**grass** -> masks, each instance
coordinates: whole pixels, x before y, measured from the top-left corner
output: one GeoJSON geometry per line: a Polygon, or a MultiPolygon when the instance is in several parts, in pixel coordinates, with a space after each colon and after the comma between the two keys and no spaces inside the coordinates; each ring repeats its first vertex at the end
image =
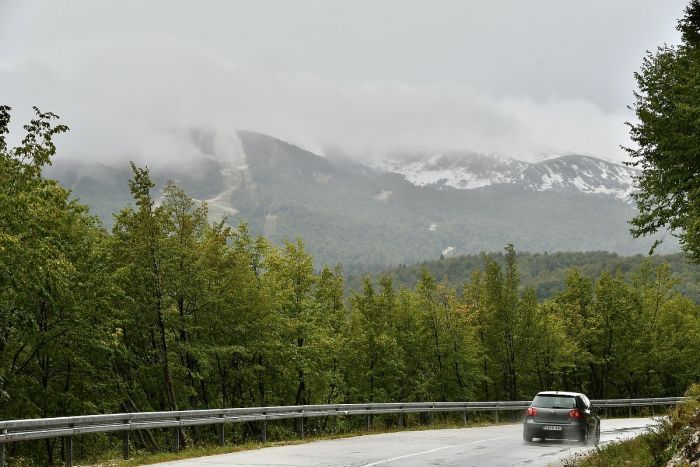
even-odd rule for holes
{"type": "Polygon", "coordinates": [[[598,448],[590,454],[569,459],[564,463],[568,467],[607,467],[624,466],[647,467],[664,465],[685,446],[694,431],[700,431],[700,385],[693,385],[685,396],[690,397],[687,402],[680,404],[670,411],[668,418],[661,422],[657,428],[630,440],[612,443],[598,448]]]}
{"type": "Polygon", "coordinates": [[[649,435],[645,434],[630,440],[622,442],[615,442],[601,447],[597,447],[593,453],[582,456],[569,459],[565,464],[568,467],[598,467],[621,466],[648,467],[656,465],[650,443],[648,439],[649,435]]]}

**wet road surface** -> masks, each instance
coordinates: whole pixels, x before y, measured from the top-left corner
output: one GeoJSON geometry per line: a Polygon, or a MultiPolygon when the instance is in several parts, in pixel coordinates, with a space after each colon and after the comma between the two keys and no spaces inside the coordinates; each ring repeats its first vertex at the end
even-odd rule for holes
{"type": "MultiPolygon", "coordinates": [[[[192,466],[292,466],[297,467],[320,466],[386,467],[411,466],[535,466],[562,465],[563,461],[594,448],[577,442],[559,441],[537,441],[527,444],[522,439],[522,424],[421,431],[408,431],[385,434],[367,435],[335,440],[327,440],[295,445],[272,447],[235,453],[170,462],[156,465],[177,467],[192,466]]],[[[655,424],[654,420],[647,418],[601,420],[601,444],[638,435],[655,424]]]]}

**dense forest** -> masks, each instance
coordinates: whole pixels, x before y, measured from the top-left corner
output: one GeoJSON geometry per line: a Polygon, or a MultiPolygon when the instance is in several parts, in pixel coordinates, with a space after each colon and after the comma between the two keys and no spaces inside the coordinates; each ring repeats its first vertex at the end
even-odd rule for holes
{"type": "MultiPolygon", "coordinates": [[[[595,279],[605,272],[629,274],[646,264],[653,266],[668,264],[675,279],[674,289],[700,304],[700,265],[689,262],[682,254],[643,256],[622,256],[615,253],[600,251],[587,252],[518,253],[518,269],[522,285],[534,289],[538,300],[549,299],[564,290],[567,271],[573,268],[589,279],[595,279]]],[[[383,275],[389,275],[397,287],[414,288],[425,270],[438,280],[442,281],[461,291],[463,285],[469,281],[473,273],[483,268],[485,254],[442,258],[438,260],[422,262],[414,265],[402,265],[377,271],[377,268],[360,270],[346,270],[346,288],[348,293],[361,290],[364,276],[370,274],[375,281],[383,275]]],[[[505,265],[505,255],[501,253],[489,253],[488,257],[502,265],[505,265]]]]}
{"type": "MultiPolygon", "coordinates": [[[[37,113],[19,147],[9,148],[6,142],[11,109],[0,106],[0,419],[12,419],[109,412],[349,402],[527,399],[540,389],[584,390],[591,398],[679,395],[700,376],[700,317],[698,305],[680,293],[668,265],[643,262],[627,273],[604,270],[592,278],[573,267],[564,274],[562,288],[540,301],[534,288],[521,285],[520,258],[511,244],[500,258],[485,256],[459,288],[424,271],[413,287],[398,287],[387,274],[375,282],[365,277],[359,290],[346,298],[342,267],[315,269],[301,240],[275,247],[263,237],[252,238],[244,223],[234,230],[223,223],[209,223],[206,204],[197,203],[173,183],[166,184],[163,199],[153,199],[149,170],[132,164],[131,203],[118,213],[110,232],[57,182],[41,176],[55,150],[53,137],[67,130],[49,113],[37,113]]],[[[59,441],[10,445],[10,455],[36,456],[44,461],[58,458],[59,441]]],[[[156,443],[145,437],[144,447],[156,443]]]]}

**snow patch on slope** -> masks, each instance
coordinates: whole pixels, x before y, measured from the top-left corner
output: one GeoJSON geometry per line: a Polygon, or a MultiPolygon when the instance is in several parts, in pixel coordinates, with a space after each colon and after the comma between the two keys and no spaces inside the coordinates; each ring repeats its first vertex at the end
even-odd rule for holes
{"type": "Polygon", "coordinates": [[[444,185],[460,189],[472,189],[499,183],[507,183],[522,167],[524,163],[515,160],[489,156],[472,155],[467,158],[457,155],[445,155],[437,154],[425,159],[413,159],[408,161],[399,159],[384,159],[376,166],[381,170],[402,175],[405,179],[418,186],[433,185],[444,185]]]}
{"type": "Polygon", "coordinates": [[[391,195],[392,194],[392,190],[383,190],[379,193],[374,195],[373,198],[378,201],[386,203],[391,195]]]}
{"type": "Polygon", "coordinates": [[[631,201],[630,195],[635,191],[635,177],[638,173],[635,169],[612,163],[588,156],[563,156],[533,164],[527,169],[514,181],[531,190],[540,191],[552,190],[557,191],[576,191],[584,193],[610,195],[622,200],[631,201]]]}
{"type": "Polygon", "coordinates": [[[433,185],[437,187],[447,186],[459,189],[473,189],[496,184],[515,184],[534,191],[575,191],[583,193],[609,195],[629,202],[635,185],[634,178],[637,173],[635,169],[588,156],[572,155],[562,156],[535,163],[490,156],[476,155],[443,155],[437,154],[427,158],[412,157],[403,159],[398,158],[381,160],[378,168],[387,172],[400,174],[408,181],[419,186],[433,185]]]}

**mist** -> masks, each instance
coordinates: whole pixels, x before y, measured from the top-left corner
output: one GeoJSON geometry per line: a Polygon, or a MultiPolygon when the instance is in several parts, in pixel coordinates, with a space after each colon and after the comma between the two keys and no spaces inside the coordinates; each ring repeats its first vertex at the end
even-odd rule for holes
{"type": "Polygon", "coordinates": [[[182,130],[200,126],[226,132],[243,129],[265,133],[322,154],[324,146],[338,147],[355,158],[370,161],[392,151],[490,153],[531,161],[568,153],[587,154],[618,162],[626,157],[619,145],[629,145],[625,121],[633,118],[625,106],[632,101],[633,75],[644,51],[676,36],[662,36],[672,28],[684,2],[621,2],[624,6],[593,1],[585,10],[568,1],[566,11],[549,1],[526,8],[514,1],[494,8],[477,2],[437,2],[432,9],[422,3],[386,2],[371,10],[368,3],[335,7],[319,2],[245,4],[241,2],[170,3],[124,3],[121,8],[106,3],[64,2],[4,6],[0,14],[0,83],[2,102],[12,106],[15,126],[31,118],[31,105],[59,114],[72,131],[60,139],[60,156],[106,162],[127,159],[156,163],[181,162],[199,153],[182,130]],[[597,25],[596,31],[578,31],[563,13],[598,18],[589,22],[578,19],[575,24],[597,25]]]}

